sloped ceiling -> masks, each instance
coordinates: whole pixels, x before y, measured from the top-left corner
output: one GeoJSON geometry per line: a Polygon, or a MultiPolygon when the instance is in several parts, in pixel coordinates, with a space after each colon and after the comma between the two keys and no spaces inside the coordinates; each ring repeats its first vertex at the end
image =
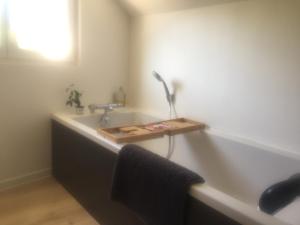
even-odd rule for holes
{"type": "Polygon", "coordinates": [[[185,9],[194,8],[205,6],[230,2],[237,1],[242,1],[240,0],[116,0],[118,1],[124,6],[131,15],[142,15],[155,13],[172,11],[185,9]]]}

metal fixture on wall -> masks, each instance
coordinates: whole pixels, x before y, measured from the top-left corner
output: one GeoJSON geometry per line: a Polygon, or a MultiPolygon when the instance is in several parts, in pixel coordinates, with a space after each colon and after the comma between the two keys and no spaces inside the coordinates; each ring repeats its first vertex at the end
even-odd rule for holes
{"type": "MultiPolygon", "coordinates": [[[[177,118],[177,114],[176,109],[174,104],[175,102],[175,94],[170,92],[170,91],[165,81],[160,74],[159,74],[155,71],[152,72],[152,73],[155,78],[160,82],[163,84],[166,95],[167,100],[169,104],[169,118],[172,119],[174,113],[174,117],[177,118]]],[[[170,159],[174,152],[175,146],[175,138],[171,136],[169,136],[168,147],[168,152],[166,158],[169,159],[170,159]]]]}

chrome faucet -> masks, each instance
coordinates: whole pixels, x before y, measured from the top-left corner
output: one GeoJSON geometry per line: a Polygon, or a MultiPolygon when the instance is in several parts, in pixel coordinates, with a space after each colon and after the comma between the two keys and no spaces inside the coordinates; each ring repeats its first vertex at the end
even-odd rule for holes
{"type": "Polygon", "coordinates": [[[123,104],[115,103],[110,103],[108,104],[90,104],[88,107],[90,111],[90,113],[94,113],[97,109],[103,109],[105,113],[107,113],[111,111],[113,111],[114,108],[118,108],[123,107],[123,104]]]}
{"type": "Polygon", "coordinates": [[[110,119],[108,113],[112,111],[116,108],[124,107],[124,105],[119,103],[111,103],[107,104],[90,104],[88,107],[90,111],[90,113],[96,113],[94,112],[98,109],[100,109],[104,110],[104,112],[101,116],[100,120],[100,124],[104,126],[105,125],[107,125],[110,119]]]}

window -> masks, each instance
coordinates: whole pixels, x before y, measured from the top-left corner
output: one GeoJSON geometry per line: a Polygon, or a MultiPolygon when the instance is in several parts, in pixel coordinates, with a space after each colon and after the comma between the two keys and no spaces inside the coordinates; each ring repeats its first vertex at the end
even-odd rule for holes
{"type": "Polygon", "coordinates": [[[37,59],[42,57],[53,60],[71,60],[75,58],[76,42],[76,19],[76,0],[0,0],[0,56],[9,59],[19,58],[26,59],[37,59]]]}

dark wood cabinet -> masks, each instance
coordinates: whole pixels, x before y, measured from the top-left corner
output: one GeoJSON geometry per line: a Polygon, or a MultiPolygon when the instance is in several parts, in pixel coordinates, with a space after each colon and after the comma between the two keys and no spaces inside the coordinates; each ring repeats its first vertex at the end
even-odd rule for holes
{"type": "MultiPolygon", "coordinates": [[[[52,121],[52,159],[53,175],[78,201],[101,225],[145,225],[138,218],[138,217],[124,206],[110,200],[110,191],[114,166],[117,154],[103,147],[72,130],[55,121],[52,121]]],[[[191,197],[189,199],[187,218],[187,225],[236,225],[239,224],[211,208],[191,197]]]]}

